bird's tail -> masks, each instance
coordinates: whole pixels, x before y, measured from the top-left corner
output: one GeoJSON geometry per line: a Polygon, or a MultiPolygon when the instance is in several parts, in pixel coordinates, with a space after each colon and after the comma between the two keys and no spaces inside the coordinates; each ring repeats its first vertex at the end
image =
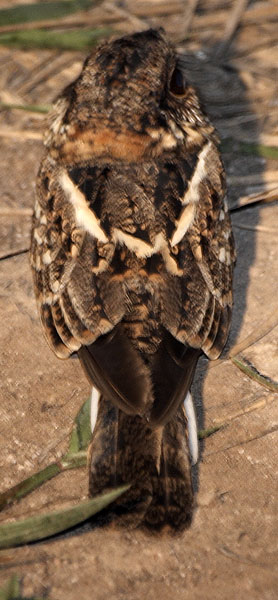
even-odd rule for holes
{"type": "Polygon", "coordinates": [[[90,448],[89,463],[89,490],[91,496],[125,483],[131,483],[130,489],[109,507],[105,517],[129,527],[145,526],[154,530],[167,526],[174,530],[181,530],[190,524],[193,510],[193,495],[191,477],[191,471],[187,438],[187,421],[183,405],[167,425],[154,428],[150,427],[143,417],[126,414],[102,397],[99,402],[98,412],[90,448]]]}

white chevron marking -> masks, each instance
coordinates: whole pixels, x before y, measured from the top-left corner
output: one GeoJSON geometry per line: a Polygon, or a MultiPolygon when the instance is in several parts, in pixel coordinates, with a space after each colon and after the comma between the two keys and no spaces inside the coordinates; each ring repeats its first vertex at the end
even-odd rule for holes
{"type": "Polygon", "coordinates": [[[172,237],[171,244],[172,247],[179,243],[184,236],[186,232],[194,221],[196,210],[196,204],[191,203],[186,205],[182,212],[178,222],[177,223],[177,227],[172,237]]]}
{"type": "Polygon", "coordinates": [[[199,154],[198,160],[197,164],[195,168],[194,174],[190,181],[189,186],[181,201],[183,205],[190,203],[197,203],[200,198],[199,189],[199,185],[202,180],[207,176],[208,172],[207,164],[206,159],[210,151],[212,146],[212,142],[207,142],[199,154]]]}
{"type": "Polygon", "coordinates": [[[72,205],[75,211],[75,217],[76,225],[81,227],[95,238],[102,242],[107,242],[108,239],[100,225],[100,221],[99,220],[87,204],[85,197],[73,182],[64,170],[59,177],[59,182],[65,194],[67,199],[72,205]]]}

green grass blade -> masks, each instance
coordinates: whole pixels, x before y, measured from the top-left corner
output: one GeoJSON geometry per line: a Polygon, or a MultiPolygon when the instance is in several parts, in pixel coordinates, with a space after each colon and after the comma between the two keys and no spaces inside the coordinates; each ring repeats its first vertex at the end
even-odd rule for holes
{"type": "Polygon", "coordinates": [[[12,575],[9,580],[0,590],[0,600],[20,600],[20,584],[19,579],[17,575],[12,575]]]}
{"type": "Polygon", "coordinates": [[[61,458],[60,462],[54,463],[35,473],[7,490],[0,495],[0,511],[14,502],[17,502],[23,498],[60,473],[64,471],[68,471],[71,469],[79,469],[82,467],[86,467],[87,463],[87,451],[81,451],[74,454],[66,454],[61,458]]]}
{"type": "Polygon", "coordinates": [[[0,549],[8,548],[44,539],[62,532],[87,520],[100,511],[124,493],[130,486],[126,485],[117,488],[109,492],[79,504],[73,507],[29,518],[6,524],[0,526],[0,549]]]}
{"type": "Polygon", "coordinates": [[[204,439],[212,435],[217,432],[221,429],[223,428],[224,424],[222,424],[220,425],[214,426],[210,428],[201,430],[198,431],[198,438],[199,440],[204,439]]]}
{"type": "Polygon", "coordinates": [[[47,467],[27,478],[18,484],[10,488],[1,494],[0,495],[0,511],[4,509],[7,506],[21,499],[57,475],[67,470],[84,467],[87,465],[87,451],[81,451],[74,454],[65,454],[59,462],[50,464],[47,467]]]}
{"type": "Polygon", "coordinates": [[[18,484],[10,488],[1,494],[0,495],[0,510],[13,503],[14,502],[19,500],[31,492],[39,487],[44,483],[57,475],[62,470],[60,464],[51,464],[42,470],[38,472],[27,478],[18,484]]]}
{"type": "Polygon", "coordinates": [[[57,20],[78,11],[87,9],[97,3],[92,0],[66,0],[64,1],[42,2],[31,4],[24,4],[10,8],[0,10],[0,26],[8,26],[10,25],[27,23],[35,21],[52,20],[57,20]]]}
{"type": "Polygon", "coordinates": [[[257,144],[245,143],[241,142],[240,145],[240,152],[247,155],[258,156],[271,159],[278,159],[278,147],[266,146],[262,144],[257,144]]]}
{"type": "Polygon", "coordinates": [[[20,105],[22,104],[4,103],[0,102],[0,110],[13,109],[23,110],[23,111],[40,113],[45,114],[46,114],[50,111],[51,107],[51,105],[30,105],[26,104],[20,105]]]}
{"type": "Polygon", "coordinates": [[[72,454],[67,454],[63,456],[60,462],[61,468],[61,472],[64,471],[77,468],[85,467],[87,464],[87,451],[80,451],[75,454],[71,453],[72,454]]]}
{"type": "Polygon", "coordinates": [[[70,441],[68,452],[63,456],[59,462],[50,464],[45,468],[35,473],[18,484],[8,489],[0,495],[0,511],[14,502],[18,501],[60,473],[67,470],[86,466],[87,462],[87,448],[91,438],[90,417],[90,398],[82,406],[75,419],[70,441]]]}
{"type": "Polygon", "coordinates": [[[109,28],[100,28],[96,29],[86,30],[64,31],[62,32],[41,30],[37,29],[4,33],[0,34],[0,44],[3,45],[28,49],[33,48],[41,48],[82,51],[90,48],[97,44],[100,39],[110,34],[112,30],[109,28]]]}
{"type": "Polygon", "coordinates": [[[262,144],[254,143],[242,142],[237,140],[233,138],[225,138],[221,143],[221,148],[222,152],[236,152],[241,154],[246,155],[258,156],[271,159],[278,159],[278,147],[272,146],[267,146],[262,144]]]}
{"type": "Polygon", "coordinates": [[[274,392],[278,393],[278,383],[272,380],[268,377],[259,373],[255,367],[250,363],[244,360],[241,360],[235,357],[230,357],[230,359],[233,363],[236,366],[246,375],[264,387],[274,392]]]}
{"type": "Polygon", "coordinates": [[[86,449],[87,449],[89,443],[91,438],[90,415],[90,397],[82,406],[75,419],[69,446],[68,454],[65,456],[70,457],[71,454],[75,454],[86,449]]]}
{"type": "Polygon", "coordinates": [[[49,465],[40,471],[38,471],[29,477],[0,494],[0,511],[7,506],[16,502],[17,502],[26,496],[57,475],[58,475],[64,471],[68,471],[71,469],[79,469],[82,467],[86,467],[87,463],[87,452],[78,452],[75,454],[66,454],[59,462],[49,465]]]}

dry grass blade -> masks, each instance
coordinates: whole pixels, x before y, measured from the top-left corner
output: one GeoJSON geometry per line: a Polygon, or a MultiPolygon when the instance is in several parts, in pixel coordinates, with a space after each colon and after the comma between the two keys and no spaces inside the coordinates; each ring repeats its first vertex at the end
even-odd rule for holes
{"type": "Polygon", "coordinates": [[[275,328],[278,324],[278,311],[274,311],[267,319],[257,326],[255,331],[254,331],[248,336],[244,339],[232,347],[229,352],[229,358],[233,357],[245,350],[256,342],[262,338],[275,328]]]}
{"type": "Polygon", "coordinates": [[[16,546],[43,539],[62,532],[79,524],[87,520],[110,504],[129,489],[130,485],[124,485],[106,493],[67,509],[54,511],[50,513],[32,517],[14,522],[5,524],[0,526],[0,548],[2,549],[16,546]]]}

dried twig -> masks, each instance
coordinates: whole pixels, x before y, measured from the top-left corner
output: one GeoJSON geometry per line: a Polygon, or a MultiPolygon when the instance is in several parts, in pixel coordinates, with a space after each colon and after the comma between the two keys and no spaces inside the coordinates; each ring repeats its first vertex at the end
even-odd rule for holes
{"type": "MultiPolygon", "coordinates": [[[[258,225],[252,226],[251,225],[239,224],[233,223],[233,228],[235,228],[250,231],[262,233],[271,233],[277,235],[277,228],[266,227],[258,225]]],[[[271,240],[271,243],[273,243],[273,240],[271,240]]]]}
{"type": "Polygon", "coordinates": [[[207,451],[206,456],[210,456],[218,454],[222,452],[226,452],[228,450],[233,449],[237,447],[241,447],[259,439],[261,439],[278,431],[278,426],[274,425],[269,428],[264,430],[257,435],[253,436],[250,436],[249,438],[241,440],[235,443],[225,447],[220,448],[214,451],[208,452],[207,451]]]}
{"type": "Polygon", "coordinates": [[[260,144],[261,144],[267,147],[277,147],[278,150],[278,135],[273,135],[265,133],[261,133],[260,136],[260,144]]]}
{"type": "Polygon", "coordinates": [[[156,0],[155,2],[151,2],[148,0],[137,0],[135,3],[134,0],[126,0],[126,7],[135,15],[139,17],[156,17],[182,13],[183,9],[183,3],[179,0],[171,0],[171,2],[168,0],[156,0]]]}
{"type": "Polygon", "coordinates": [[[265,396],[262,396],[249,404],[245,407],[226,416],[225,421],[217,419],[213,419],[213,423],[217,426],[226,426],[233,421],[244,416],[245,415],[255,411],[260,410],[271,404],[272,402],[277,401],[277,395],[273,394],[271,395],[269,394],[265,396]]]}
{"type": "MultiPolygon", "coordinates": [[[[232,116],[228,119],[225,117],[221,119],[220,120],[221,126],[226,129],[228,128],[232,130],[236,127],[242,126],[243,124],[250,123],[254,122],[257,126],[258,122],[258,121],[261,116],[257,114],[251,113],[246,113],[248,114],[243,114],[232,117],[232,116]]],[[[269,110],[266,116],[270,116],[272,111],[273,117],[277,114],[277,110],[275,109],[276,110],[270,111],[269,110]]],[[[264,113],[263,117],[265,117],[266,115],[264,113]]],[[[242,140],[244,143],[244,138],[242,140]]],[[[240,140],[241,142],[241,138],[239,138],[240,140]]]]}
{"type": "Polygon", "coordinates": [[[0,254],[0,261],[6,260],[14,257],[19,255],[26,254],[28,251],[29,253],[29,246],[27,249],[25,246],[25,248],[8,252],[9,253],[0,254]]]}
{"type": "Polygon", "coordinates": [[[28,217],[32,216],[33,212],[33,210],[28,208],[0,208],[0,216],[13,216],[11,217],[18,216],[28,216],[28,217]]]}
{"type": "MultiPolygon", "coordinates": [[[[234,53],[234,57],[238,58],[247,57],[261,50],[267,49],[271,50],[272,47],[277,44],[277,31],[272,35],[268,35],[266,39],[261,40],[258,36],[258,41],[251,45],[247,44],[247,46],[242,48],[235,48],[234,53]]],[[[273,21],[277,20],[277,14],[275,20],[275,13],[273,16],[273,21]]]]}
{"type": "Polygon", "coordinates": [[[248,4],[249,0],[237,0],[234,5],[228,18],[226,24],[222,39],[215,52],[215,56],[219,57],[227,51],[238,28],[243,14],[248,4]]]}
{"type": "Polygon", "coordinates": [[[262,182],[275,183],[278,185],[278,170],[272,171],[269,170],[262,173],[253,173],[250,175],[237,176],[227,175],[227,181],[228,185],[239,186],[252,186],[262,184],[262,182]]]}
{"type": "Polygon", "coordinates": [[[276,186],[274,189],[262,191],[262,192],[240,197],[231,207],[230,211],[235,212],[240,210],[245,207],[250,206],[262,202],[266,203],[271,202],[278,200],[278,189],[276,186]]]}
{"type": "Polygon", "coordinates": [[[199,0],[191,0],[188,2],[186,2],[186,7],[184,19],[185,22],[184,25],[183,39],[186,39],[190,30],[193,19],[199,2],[199,0]]]}
{"type": "Polygon", "coordinates": [[[218,546],[218,551],[225,556],[233,560],[239,561],[241,563],[252,565],[263,568],[270,569],[270,565],[262,563],[251,559],[247,557],[245,557],[234,552],[227,547],[225,546],[218,546]]]}
{"type": "MultiPolygon", "coordinates": [[[[241,15],[241,25],[253,24],[257,25],[259,23],[273,22],[278,20],[278,7],[272,6],[267,3],[266,6],[260,5],[259,7],[255,6],[241,15]]],[[[212,11],[210,14],[196,15],[194,22],[193,29],[199,31],[204,29],[207,30],[211,28],[217,28],[222,27],[227,22],[227,10],[220,10],[216,11],[212,11]]],[[[251,51],[251,44],[250,49],[251,51]]]]}
{"type": "Polygon", "coordinates": [[[204,439],[216,433],[229,425],[230,423],[239,418],[241,418],[245,415],[258,410],[261,410],[267,406],[269,406],[272,402],[277,401],[277,394],[271,394],[273,395],[268,394],[267,396],[263,396],[257,399],[253,402],[248,405],[243,409],[236,411],[227,415],[224,421],[219,419],[213,419],[214,425],[206,429],[198,431],[198,439],[204,439]]]}
{"type": "MultiPolygon", "coordinates": [[[[18,93],[22,97],[26,95],[43,83],[44,83],[59,73],[62,73],[64,69],[68,68],[70,63],[72,66],[72,54],[66,51],[61,53],[52,51],[51,61],[48,55],[45,60],[40,61],[19,83],[16,87],[17,95],[18,93]]],[[[77,74],[74,70],[73,75],[73,79],[77,74]]],[[[80,68],[81,66],[81,60],[80,62],[80,68]]]]}
{"type": "Polygon", "coordinates": [[[242,352],[257,342],[271,332],[274,328],[278,326],[278,311],[274,311],[267,319],[257,326],[255,331],[254,331],[248,336],[230,348],[228,355],[223,358],[220,358],[214,361],[209,361],[207,364],[207,368],[211,369],[219,366],[226,362],[231,358],[242,352]]]}
{"type": "Polygon", "coordinates": [[[235,345],[230,349],[229,354],[229,358],[233,357],[245,350],[261,339],[271,331],[278,325],[278,310],[276,310],[264,321],[259,325],[256,328],[251,334],[235,345]]]}
{"type": "Polygon", "coordinates": [[[25,141],[26,140],[30,139],[31,140],[37,140],[41,141],[43,138],[43,134],[40,132],[35,131],[31,130],[9,130],[6,128],[2,128],[4,129],[0,129],[0,137],[15,139],[19,138],[25,141]]]}
{"type": "Polygon", "coordinates": [[[112,21],[116,21],[127,20],[135,29],[142,30],[149,28],[149,24],[144,19],[140,18],[135,15],[133,9],[132,11],[125,8],[120,7],[116,6],[114,2],[110,2],[106,1],[105,4],[105,8],[114,20],[112,21]]]}

